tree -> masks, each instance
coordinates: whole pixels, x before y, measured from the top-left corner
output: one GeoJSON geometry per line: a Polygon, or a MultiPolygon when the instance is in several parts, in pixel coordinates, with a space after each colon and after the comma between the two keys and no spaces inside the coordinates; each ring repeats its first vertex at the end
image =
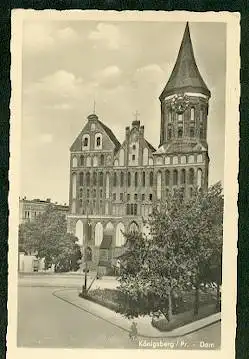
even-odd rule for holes
{"type": "Polygon", "coordinates": [[[209,189],[206,194],[196,190],[191,200],[184,197],[183,190],[178,190],[167,198],[166,202],[162,203],[159,208],[155,208],[149,220],[151,238],[146,237],[140,233],[126,234],[128,246],[126,253],[121,259],[120,284],[120,290],[127,298],[128,305],[120,307],[120,311],[126,315],[131,316],[150,314],[157,315],[161,313],[170,321],[173,313],[173,300],[175,295],[189,289],[190,285],[195,287],[195,308],[194,313],[198,314],[199,302],[199,288],[201,281],[209,281],[211,265],[220,268],[222,243],[222,233],[223,201],[221,185],[217,184],[209,189]]]}
{"type": "Polygon", "coordinates": [[[54,263],[56,271],[66,271],[78,269],[79,265],[78,263],[81,256],[80,248],[77,243],[78,238],[67,232],[66,219],[65,214],[59,212],[50,205],[47,210],[34,221],[21,224],[19,228],[19,250],[22,250],[28,254],[35,253],[38,258],[45,258],[45,268],[49,268],[54,263]]]}

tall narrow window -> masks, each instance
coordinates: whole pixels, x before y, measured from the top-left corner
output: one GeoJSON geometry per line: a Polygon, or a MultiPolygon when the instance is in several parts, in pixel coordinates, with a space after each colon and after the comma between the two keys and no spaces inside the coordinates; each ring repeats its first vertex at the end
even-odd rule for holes
{"type": "Polygon", "coordinates": [[[108,172],[106,175],[106,199],[109,199],[110,185],[110,176],[108,172]]]}
{"type": "Polygon", "coordinates": [[[101,143],[101,139],[102,138],[98,137],[96,139],[96,146],[99,147],[101,143]]]}
{"type": "Polygon", "coordinates": [[[150,186],[153,186],[153,172],[150,172],[150,186]]]}
{"type": "Polygon", "coordinates": [[[192,167],[189,171],[189,184],[193,185],[194,183],[194,170],[192,167]]]}
{"type": "Polygon", "coordinates": [[[172,137],[172,129],[170,128],[168,128],[168,139],[171,139],[172,137]]]}
{"type": "Polygon", "coordinates": [[[74,200],[76,197],[77,180],[77,176],[76,173],[73,173],[72,176],[72,196],[74,200]]]}
{"type": "Polygon", "coordinates": [[[132,173],[128,172],[127,177],[127,184],[129,188],[131,185],[131,174],[132,173]]]}
{"type": "Polygon", "coordinates": [[[79,197],[82,198],[83,196],[83,189],[81,188],[79,193],[79,197]]]}
{"type": "Polygon", "coordinates": [[[143,165],[148,165],[148,157],[149,153],[147,148],[145,147],[143,150],[143,165]]]}
{"type": "Polygon", "coordinates": [[[177,185],[178,183],[178,172],[179,171],[175,170],[173,172],[173,185],[177,185]]]}
{"type": "Polygon", "coordinates": [[[120,174],[120,186],[123,187],[124,183],[124,174],[122,171],[120,174]]]}
{"type": "Polygon", "coordinates": [[[183,114],[178,114],[178,122],[182,122],[183,120],[183,114]]]}
{"type": "Polygon", "coordinates": [[[170,172],[171,171],[167,170],[165,172],[165,185],[168,186],[169,186],[170,180],[170,172]]]}
{"type": "Polygon", "coordinates": [[[186,181],[186,173],[185,169],[182,169],[181,172],[181,184],[184,185],[185,185],[186,181]]]}
{"type": "Polygon", "coordinates": [[[103,166],[104,164],[104,156],[105,155],[101,154],[100,159],[100,165],[103,166]]]}
{"type": "Polygon", "coordinates": [[[90,186],[90,174],[88,171],[86,174],[86,185],[89,186],[90,186]]]}
{"type": "Polygon", "coordinates": [[[201,139],[205,136],[204,135],[203,127],[200,127],[200,137],[201,139]]]}
{"type": "Polygon", "coordinates": [[[143,171],[142,176],[142,186],[145,187],[146,181],[145,171],[144,173],[143,171]]]}
{"type": "Polygon", "coordinates": [[[93,189],[93,197],[96,198],[96,189],[93,189]]]}
{"type": "Polygon", "coordinates": [[[160,170],[157,174],[157,198],[160,199],[161,199],[161,188],[162,176],[160,170]]]}
{"type": "Polygon", "coordinates": [[[83,146],[86,147],[88,146],[88,139],[86,136],[83,141],[83,146]]]}
{"type": "Polygon", "coordinates": [[[193,106],[191,109],[190,116],[190,118],[191,122],[195,121],[195,110],[193,106]]]}
{"type": "Polygon", "coordinates": [[[100,172],[99,175],[99,186],[101,186],[102,188],[103,184],[103,172],[100,172]]]}
{"type": "Polygon", "coordinates": [[[82,154],[80,157],[80,166],[84,166],[84,157],[82,154]]]}
{"type": "Polygon", "coordinates": [[[116,187],[117,185],[117,174],[115,171],[113,174],[113,186],[116,187]]]}
{"type": "Polygon", "coordinates": [[[139,173],[135,172],[135,177],[134,179],[135,185],[136,188],[138,184],[138,174],[139,173]]]}
{"type": "Polygon", "coordinates": [[[83,186],[84,182],[83,184],[84,180],[84,176],[83,172],[80,172],[79,181],[80,186],[83,186]]]}
{"type": "Polygon", "coordinates": [[[77,157],[75,157],[77,156],[73,157],[72,163],[72,167],[77,167],[77,157]]]}
{"type": "Polygon", "coordinates": [[[97,173],[95,172],[93,172],[93,185],[96,186],[97,184],[97,173]]]}
{"type": "Polygon", "coordinates": [[[199,189],[202,187],[202,170],[200,169],[198,169],[197,174],[197,185],[199,189]]]}
{"type": "Polygon", "coordinates": [[[129,215],[130,213],[130,207],[128,203],[126,206],[126,214],[129,215]]]}
{"type": "Polygon", "coordinates": [[[134,204],[134,215],[137,215],[137,204],[134,204]]]}
{"type": "Polygon", "coordinates": [[[138,196],[135,192],[134,197],[134,201],[137,201],[138,197],[138,196]]]}
{"type": "Polygon", "coordinates": [[[181,127],[179,128],[178,129],[178,138],[182,138],[183,136],[183,128],[181,127]]]}

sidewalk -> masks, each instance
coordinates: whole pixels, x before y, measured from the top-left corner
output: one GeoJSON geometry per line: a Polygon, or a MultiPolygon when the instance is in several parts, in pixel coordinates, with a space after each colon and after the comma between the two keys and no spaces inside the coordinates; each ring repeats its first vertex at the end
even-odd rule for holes
{"type": "MultiPolygon", "coordinates": [[[[127,331],[130,331],[131,325],[133,320],[130,320],[124,317],[120,314],[113,311],[100,305],[79,297],[79,290],[73,289],[62,289],[53,291],[53,295],[60,299],[65,301],[83,310],[120,328],[127,331]]],[[[169,332],[161,332],[155,328],[151,324],[151,318],[148,316],[140,318],[137,318],[134,320],[137,324],[138,334],[140,337],[155,338],[169,338],[180,337],[191,333],[195,331],[217,322],[221,320],[220,312],[197,321],[186,325],[180,328],[175,329],[169,332]]]]}

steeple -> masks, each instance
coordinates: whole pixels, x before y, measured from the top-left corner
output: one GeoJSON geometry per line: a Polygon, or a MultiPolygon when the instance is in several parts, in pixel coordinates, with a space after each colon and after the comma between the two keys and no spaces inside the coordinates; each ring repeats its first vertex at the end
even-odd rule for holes
{"type": "Polygon", "coordinates": [[[194,92],[201,93],[209,97],[210,97],[210,92],[202,78],[197,66],[195,59],[191,40],[189,28],[189,24],[187,22],[181,45],[175,65],[170,77],[162,93],[159,97],[161,101],[166,97],[177,93],[186,92],[194,92]]]}

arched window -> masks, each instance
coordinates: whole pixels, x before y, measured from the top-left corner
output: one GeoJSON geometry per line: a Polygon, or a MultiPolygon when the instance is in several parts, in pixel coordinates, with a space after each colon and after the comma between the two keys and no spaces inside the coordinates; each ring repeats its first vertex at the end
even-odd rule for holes
{"type": "Polygon", "coordinates": [[[203,161],[203,157],[202,154],[198,154],[197,157],[197,162],[200,163],[203,161]]]}
{"type": "Polygon", "coordinates": [[[178,158],[179,157],[175,156],[173,158],[173,164],[178,164],[178,158]]]}
{"type": "Polygon", "coordinates": [[[125,232],[125,228],[123,223],[118,223],[117,227],[116,228],[116,247],[120,247],[124,245],[126,241],[125,237],[123,233],[125,232]]]}
{"type": "Polygon", "coordinates": [[[103,239],[103,225],[99,222],[98,222],[95,227],[95,246],[99,247],[100,246],[103,239]]]}
{"type": "Polygon", "coordinates": [[[157,174],[157,198],[160,199],[161,199],[161,188],[162,176],[160,170],[157,174]]]}
{"type": "Polygon", "coordinates": [[[82,154],[80,157],[80,166],[84,166],[84,157],[82,154]]]}
{"type": "Polygon", "coordinates": [[[154,176],[153,172],[150,172],[150,186],[153,186],[153,176],[154,176]]]}
{"type": "Polygon", "coordinates": [[[131,185],[131,174],[132,173],[128,172],[127,177],[127,184],[129,188],[131,185]]]}
{"type": "Polygon", "coordinates": [[[192,139],[195,135],[195,131],[194,127],[190,127],[190,136],[192,139]]]}
{"type": "Polygon", "coordinates": [[[182,122],[183,120],[183,114],[178,114],[178,122],[182,122]]]}
{"type": "Polygon", "coordinates": [[[80,172],[79,179],[79,185],[82,186],[83,186],[84,182],[84,173],[82,172],[80,172]]]}
{"type": "Polygon", "coordinates": [[[124,149],[120,149],[119,156],[119,164],[120,166],[124,166],[124,149]]]}
{"type": "Polygon", "coordinates": [[[195,121],[195,109],[193,106],[190,111],[190,118],[191,122],[195,121]]]}
{"type": "Polygon", "coordinates": [[[185,169],[182,169],[181,172],[181,184],[184,185],[185,185],[186,181],[186,173],[185,169]]]}
{"type": "Polygon", "coordinates": [[[102,187],[103,185],[103,172],[100,172],[99,175],[99,186],[102,187]]]}
{"type": "Polygon", "coordinates": [[[76,195],[77,181],[77,177],[76,173],[73,173],[72,176],[72,198],[75,199],[76,199],[76,195]]]}
{"type": "Polygon", "coordinates": [[[198,188],[201,188],[202,186],[202,171],[203,170],[199,169],[197,171],[197,184],[198,188]]]}
{"type": "Polygon", "coordinates": [[[167,170],[165,172],[165,185],[168,186],[169,186],[170,182],[170,172],[171,171],[167,170]]]}
{"type": "Polygon", "coordinates": [[[108,172],[106,175],[106,199],[109,199],[110,185],[110,176],[108,172]]]}
{"type": "Polygon", "coordinates": [[[75,231],[75,235],[78,239],[78,244],[82,246],[84,241],[83,236],[83,224],[81,220],[79,220],[76,222],[75,231]]]}
{"type": "Polygon", "coordinates": [[[96,186],[97,184],[97,174],[94,170],[93,175],[93,186],[96,186]]]}
{"type": "Polygon", "coordinates": [[[181,164],[186,164],[186,156],[181,156],[181,164]]]}
{"type": "Polygon", "coordinates": [[[179,128],[178,129],[178,138],[182,138],[183,136],[183,128],[181,127],[179,128]]]}
{"type": "Polygon", "coordinates": [[[136,177],[134,177],[135,187],[137,187],[138,183],[138,174],[136,171],[134,176],[136,177]]]}
{"type": "Polygon", "coordinates": [[[133,221],[130,225],[129,228],[129,232],[134,233],[139,231],[139,227],[137,223],[133,221]]]}
{"type": "Polygon", "coordinates": [[[113,186],[116,187],[117,185],[117,174],[115,171],[113,174],[113,186]]]}
{"type": "Polygon", "coordinates": [[[99,157],[95,156],[93,158],[93,167],[97,167],[98,165],[98,158],[99,157]]]}
{"type": "Polygon", "coordinates": [[[103,166],[104,164],[104,156],[105,155],[101,154],[100,159],[100,165],[103,166]]]}
{"type": "Polygon", "coordinates": [[[118,159],[115,159],[114,162],[114,166],[117,167],[119,166],[119,162],[118,159]]]}
{"type": "Polygon", "coordinates": [[[188,163],[194,163],[195,162],[194,159],[194,155],[189,155],[188,159],[188,163]]]}
{"type": "Polygon", "coordinates": [[[95,136],[95,149],[101,149],[102,147],[102,134],[100,133],[96,133],[95,136]]]}
{"type": "Polygon", "coordinates": [[[79,197],[82,198],[83,196],[83,189],[81,188],[79,193],[79,197]]]}
{"type": "Polygon", "coordinates": [[[192,167],[189,171],[189,184],[192,185],[194,184],[194,170],[192,167]]]}
{"type": "Polygon", "coordinates": [[[148,158],[149,152],[148,154],[148,149],[145,147],[143,150],[143,165],[148,165],[148,158]]]}
{"type": "Polygon", "coordinates": [[[86,135],[83,135],[82,142],[82,149],[84,150],[89,149],[90,145],[90,136],[88,134],[84,134],[86,135]]]}
{"type": "Polygon", "coordinates": [[[72,167],[77,167],[78,163],[77,165],[78,160],[77,162],[77,158],[78,157],[74,156],[72,162],[72,167]]]}
{"type": "Polygon", "coordinates": [[[173,172],[173,185],[177,185],[178,183],[178,172],[179,171],[175,170],[173,172]]]}
{"type": "Polygon", "coordinates": [[[170,164],[170,157],[166,156],[165,159],[165,163],[166,165],[170,164]]]}
{"type": "Polygon", "coordinates": [[[91,158],[89,155],[86,160],[86,165],[87,167],[91,167],[91,158]]]}
{"type": "Polygon", "coordinates": [[[90,172],[87,172],[86,175],[86,185],[89,186],[90,186],[90,172]]]}
{"type": "Polygon", "coordinates": [[[120,186],[123,187],[124,183],[124,174],[122,171],[120,174],[120,186]]]}
{"type": "Polygon", "coordinates": [[[146,176],[144,171],[142,174],[142,186],[145,187],[146,183],[146,176]]]}

